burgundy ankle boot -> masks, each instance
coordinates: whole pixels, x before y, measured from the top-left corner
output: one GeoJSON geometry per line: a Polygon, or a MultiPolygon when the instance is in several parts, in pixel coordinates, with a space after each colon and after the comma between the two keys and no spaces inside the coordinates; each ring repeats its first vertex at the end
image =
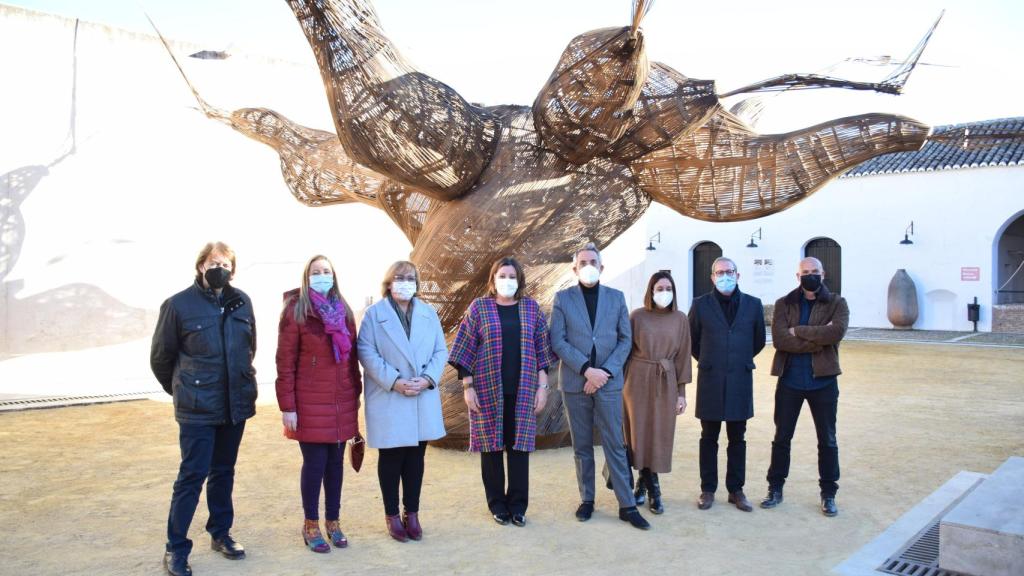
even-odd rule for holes
{"type": "Polygon", "coordinates": [[[403,521],[408,537],[415,541],[421,540],[423,531],[418,519],[418,512],[410,512],[406,511],[404,515],[403,521]]]}
{"type": "Polygon", "coordinates": [[[386,515],[386,523],[389,534],[391,537],[400,542],[408,542],[409,536],[403,524],[400,516],[396,514],[397,515],[386,515]]]}

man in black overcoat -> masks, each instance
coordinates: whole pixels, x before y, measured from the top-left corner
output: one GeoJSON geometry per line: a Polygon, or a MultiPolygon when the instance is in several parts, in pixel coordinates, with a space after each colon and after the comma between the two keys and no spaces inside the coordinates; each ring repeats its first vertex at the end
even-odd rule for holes
{"type": "Polygon", "coordinates": [[[760,299],[740,292],[737,283],[740,276],[735,261],[720,256],[712,263],[711,276],[715,289],[693,300],[689,314],[692,343],[692,354],[697,363],[697,392],[695,416],[700,420],[702,428],[699,449],[701,492],[697,502],[699,510],[708,510],[713,504],[718,482],[718,443],[722,422],[726,423],[728,441],[726,487],[729,493],[728,502],[749,513],[754,508],[744,494],[746,445],[745,441],[746,421],[753,416],[753,382],[754,358],[764,347],[766,340],[763,306],[760,299]]]}

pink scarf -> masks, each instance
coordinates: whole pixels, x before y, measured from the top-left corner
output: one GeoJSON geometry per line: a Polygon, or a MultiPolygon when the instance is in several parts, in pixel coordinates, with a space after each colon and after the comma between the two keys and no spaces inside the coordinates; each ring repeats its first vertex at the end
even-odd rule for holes
{"type": "Polygon", "coordinates": [[[323,322],[327,334],[331,337],[333,350],[336,362],[340,363],[343,358],[347,357],[351,349],[351,337],[346,324],[346,316],[345,305],[339,300],[330,300],[311,288],[308,293],[313,307],[323,322]]]}

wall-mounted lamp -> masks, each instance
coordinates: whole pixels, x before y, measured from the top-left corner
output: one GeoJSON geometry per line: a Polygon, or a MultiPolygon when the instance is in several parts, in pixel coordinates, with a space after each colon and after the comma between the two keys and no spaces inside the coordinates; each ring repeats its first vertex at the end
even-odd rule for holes
{"type": "Polygon", "coordinates": [[[657,241],[660,245],[661,239],[660,232],[659,232],[649,238],[649,244],[646,248],[647,251],[655,251],[656,248],[652,242],[657,241]]]}
{"type": "Polygon", "coordinates": [[[902,245],[909,245],[913,244],[913,241],[909,239],[909,236],[914,234],[914,224],[912,220],[905,230],[905,234],[904,239],[899,242],[902,245]]]}
{"type": "Polygon", "coordinates": [[[759,246],[754,242],[755,236],[758,240],[762,240],[762,229],[758,228],[755,232],[752,233],[750,237],[750,242],[745,247],[752,248],[756,248],[759,246]]]}

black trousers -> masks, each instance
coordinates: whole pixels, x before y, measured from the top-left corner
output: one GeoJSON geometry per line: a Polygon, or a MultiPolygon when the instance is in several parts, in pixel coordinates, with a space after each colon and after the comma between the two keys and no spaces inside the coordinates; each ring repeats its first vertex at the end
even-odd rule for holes
{"type": "Polygon", "coordinates": [[[834,497],[838,489],[838,481],[840,473],[836,432],[837,409],[839,392],[837,383],[815,390],[798,390],[779,383],[776,389],[774,418],[776,431],[772,446],[771,464],[766,478],[770,489],[781,490],[788,476],[790,465],[791,442],[803,402],[807,401],[816,428],[818,452],[819,486],[822,497],[834,497]]]}
{"type": "Polygon", "coordinates": [[[205,529],[216,539],[228,534],[233,524],[233,509],[232,494],[236,460],[245,425],[243,421],[237,424],[203,425],[179,423],[179,438],[181,461],[177,478],[174,483],[167,525],[167,551],[188,555],[192,548],[192,542],[187,536],[205,481],[209,518],[205,529]]]}
{"type": "MultiPolygon", "coordinates": [[[[716,492],[718,484],[718,443],[722,422],[710,420],[701,420],[701,435],[699,443],[699,461],[702,492],[716,492]]],[[[745,467],[746,449],[745,434],[747,421],[726,421],[726,428],[728,440],[727,451],[727,462],[726,487],[729,493],[739,492],[743,489],[745,482],[745,467]]]]}
{"type": "Polygon", "coordinates": [[[378,476],[385,508],[385,513],[390,516],[399,515],[399,489],[400,483],[402,488],[402,503],[406,512],[418,512],[425,466],[424,460],[427,442],[423,441],[413,446],[379,449],[378,476]]]}
{"type": "Polygon", "coordinates": [[[514,450],[512,446],[515,438],[515,397],[505,397],[503,413],[503,436],[505,443],[505,451],[481,452],[481,471],[488,507],[492,514],[504,513],[525,515],[528,505],[529,477],[529,452],[514,450]],[[508,469],[507,484],[506,488],[505,461],[506,455],[508,469]]]}

